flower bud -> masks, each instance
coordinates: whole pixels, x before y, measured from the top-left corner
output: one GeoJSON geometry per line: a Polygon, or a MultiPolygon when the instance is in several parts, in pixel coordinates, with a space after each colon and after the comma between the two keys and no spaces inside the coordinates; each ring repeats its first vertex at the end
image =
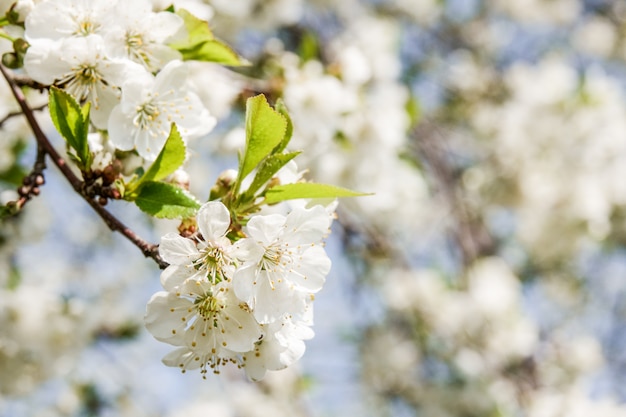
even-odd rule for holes
{"type": "Polygon", "coordinates": [[[226,195],[231,189],[237,177],[238,172],[232,169],[228,169],[221,173],[216,181],[216,184],[211,188],[209,200],[216,200],[226,195]]]}

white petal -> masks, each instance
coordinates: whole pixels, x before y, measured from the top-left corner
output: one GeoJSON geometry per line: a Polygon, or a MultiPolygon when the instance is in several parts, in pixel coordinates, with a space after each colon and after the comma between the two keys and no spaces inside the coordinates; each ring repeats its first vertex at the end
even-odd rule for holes
{"type": "Polygon", "coordinates": [[[170,47],[165,45],[156,44],[152,44],[145,47],[144,49],[147,50],[151,58],[148,63],[150,71],[155,71],[160,69],[170,61],[178,60],[182,60],[182,55],[179,51],[175,50],[170,47]]]}
{"type": "MultiPolygon", "coordinates": [[[[287,349],[281,352],[279,356],[279,361],[282,366],[286,367],[291,365],[300,359],[303,355],[305,351],[305,344],[302,340],[293,338],[288,345],[287,349]]],[[[272,367],[270,370],[274,370],[272,367]]],[[[276,368],[277,370],[282,368],[276,368]]]]}
{"type": "Polygon", "coordinates": [[[157,158],[167,139],[167,134],[153,136],[149,130],[136,128],[134,131],[135,148],[141,157],[149,161],[153,161],[157,158]]]}
{"type": "Polygon", "coordinates": [[[195,360],[196,357],[200,357],[195,352],[190,349],[186,347],[181,347],[169,353],[162,358],[162,362],[167,366],[173,367],[177,367],[186,370],[190,370],[197,369],[203,364],[201,360],[195,360]]]}
{"type": "Polygon", "coordinates": [[[192,93],[188,93],[186,96],[186,102],[185,106],[181,106],[179,110],[184,117],[177,117],[176,122],[179,127],[182,134],[189,138],[196,138],[204,135],[211,131],[215,126],[217,122],[216,118],[210,115],[210,114],[196,95],[192,93]]]}
{"type": "Polygon", "coordinates": [[[121,105],[118,105],[111,111],[107,125],[108,127],[109,140],[114,147],[121,150],[128,151],[134,149],[135,145],[133,134],[134,125],[131,118],[123,112],[121,105]]]}
{"type": "Polygon", "coordinates": [[[256,347],[254,354],[246,355],[246,364],[245,369],[247,376],[253,380],[257,381],[263,378],[267,370],[278,370],[283,369],[288,365],[281,363],[281,355],[286,349],[285,347],[280,345],[270,334],[256,347]]]}
{"type": "Polygon", "coordinates": [[[186,312],[186,308],[192,304],[190,301],[180,298],[169,292],[162,291],[154,294],[149,301],[146,308],[146,314],[144,319],[147,330],[158,340],[172,344],[181,344],[183,339],[186,324],[181,319],[182,315],[186,312]]]}
{"type": "Polygon", "coordinates": [[[137,111],[136,107],[139,106],[149,100],[149,96],[154,82],[154,76],[146,71],[142,71],[134,74],[123,83],[122,98],[122,105],[125,106],[124,110],[134,113],[137,111]]]}
{"type": "Polygon", "coordinates": [[[197,271],[190,265],[170,265],[162,272],[160,277],[160,281],[164,289],[167,291],[173,292],[177,290],[186,280],[194,277],[197,271]]]}
{"type": "Polygon", "coordinates": [[[110,28],[104,36],[105,44],[105,48],[107,55],[111,58],[127,58],[126,45],[126,31],[120,27],[113,27],[115,28],[110,28]]]}
{"type": "Polygon", "coordinates": [[[71,71],[72,65],[63,59],[60,53],[60,43],[43,39],[32,43],[28,49],[24,58],[24,68],[29,77],[38,82],[47,85],[53,84],[55,80],[61,78],[67,73],[71,71]]]}
{"type": "Polygon", "coordinates": [[[162,237],[159,247],[159,253],[166,262],[176,265],[187,265],[199,258],[200,254],[192,240],[183,237],[174,233],[169,233],[162,237]]]}
{"type": "Polygon", "coordinates": [[[331,219],[324,207],[319,204],[309,209],[301,208],[297,208],[288,214],[285,223],[285,239],[294,244],[299,244],[316,243],[322,240],[325,234],[327,234],[331,219]]]}
{"type": "Polygon", "coordinates": [[[325,281],[326,276],[330,270],[331,266],[331,262],[324,249],[318,246],[314,246],[309,248],[301,254],[297,261],[297,264],[294,264],[287,278],[301,289],[312,292],[316,292],[321,289],[325,281]]]}
{"type": "Polygon", "coordinates": [[[262,216],[261,215],[252,217],[247,224],[246,229],[248,236],[262,243],[266,246],[276,241],[281,231],[285,221],[285,217],[279,214],[272,214],[268,215],[262,216]]]}
{"type": "Polygon", "coordinates": [[[96,83],[96,91],[97,97],[95,101],[93,97],[90,97],[92,104],[90,111],[90,120],[98,129],[106,129],[107,127],[109,118],[112,111],[119,102],[120,91],[114,87],[106,85],[102,83],[96,83]]]}
{"type": "Polygon", "coordinates": [[[223,318],[220,322],[224,329],[223,338],[225,343],[224,347],[235,352],[245,352],[250,351],[253,347],[255,342],[261,338],[262,334],[260,327],[251,313],[246,309],[239,305],[238,300],[234,297],[229,297],[228,304],[220,316],[223,318]]]}
{"type": "Polygon", "coordinates": [[[155,42],[162,43],[172,36],[173,36],[183,27],[184,23],[182,18],[174,13],[164,12],[161,12],[154,14],[150,17],[149,22],[150,28],[149,35],[155,42]]]}
{"type": "Polygon", "coordinates": [[[189,72],[187,66],[182,61],[176,60],[170,62],[160,71],[155,80],[154,91],[164,94],[170,90],[180,91],[185,89],[185,85],[189,72]]]}
{"type": "Polygon", "coordinates": [[[240,268],[236,270],[233,279],[233,288],[236,296],[242,301],[247,303],[251,303],[255,292],[252,288],[256,285],[257,273],[257,264],[253,264],[248,266],[240,268]]]}
{"type": "Polygon", "coordinates": [[[296,315],[300,315],[306,306],[302,301],[300,292],[296,292],[291,286],[280,274],[271,274],[264,270],[258,272],[257,282],[252,289],[254,296],[254,316],[259,323],[271,323],[277,321],[285,314],[296,315]]]}
{"type": "Polygon", "coordinates": [[[253,354],[247,355],[246,365],[244,368],[246,375],[250,380],[255,381],[261,381],[266,374],[267,370],[264,365],[264,362],[258,358],[253,354]]]}
{"type": "Polygon", "coordinates": [[[257,265],[260,261],[265,253],[265,248],[261,245],[257,243],[254,239],[250,238],[241,239],[233,244],[233,249],[231,255],[242,262],[248,264],[252,264],[257,265]]]}
{"type": "Polygon", "coordinates": [[[25,21],[25,32],[28,36],[27,39],[30,40],[38,38],[59,39],[74,31],[76,25],[71,16],[72,11],[65,2],[59,1],[47,1],[39,4],[31,11],[25,21]]]}
{"type": "Polygon", "coordinates": [[[198,227],[205,241],[216,241],[225,235],[230,225],[231,220],[229,211],[222,202],[213,201],[204,204],[199,210],[196,216],[198,227]]]}

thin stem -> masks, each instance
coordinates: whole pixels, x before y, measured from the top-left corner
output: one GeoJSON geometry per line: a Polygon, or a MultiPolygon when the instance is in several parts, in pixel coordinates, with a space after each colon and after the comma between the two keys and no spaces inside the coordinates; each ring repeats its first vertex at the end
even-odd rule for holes
{"type": "MultiPolygon", "coordinates": [[[[24,113],[20,110],[21,111],[16,111],[8,113],[5,117],[0,120],[0,127],[1,127],[9,120],[15,117],[17,117],[23,115],[24,113]]],[[[39,111],[44,109],[47,107],[47,103],[33,108],[32,107],[32,111],[39,111]]]]}
{"type": "Polygon", "coordinates": [[[4,32],[0,31],[0,38],[3,38],[8,40],[12,42],[16,41],[15,40],[15,39],[4,32]]]}
{"type": "Polygon", "coordinates": [[[38,83],[26,76],[12,74],[11,77],[13,81],[17,86],[22,87],[29,87],[38,90],[42,91],[48,88],[45,85],[38,83]]]}
{"type": "Polygon", "coordinates": [[[160,256],[158,250],[158,245],[148,243],[108,211],[92,198],[85,193],[84,182],[78,178],[50,142],[47,137],[43,132],[34,116],[33,110],[29,106],[22,91],[4,67],[0,65],[0,71],[9,84],[13,94],[28,122],[31,128],[39,146],[52,160],[72,187],[94,210],[100,216],[111,231],[120,233],[141,250],[144,256],[152,258],[159,266],[162,270],[169,265],[160,256]]]}

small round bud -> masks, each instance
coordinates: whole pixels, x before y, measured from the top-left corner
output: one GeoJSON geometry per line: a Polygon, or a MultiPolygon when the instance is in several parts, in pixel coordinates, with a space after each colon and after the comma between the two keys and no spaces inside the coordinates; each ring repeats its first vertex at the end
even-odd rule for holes
{"type": "Polygon", "coordinates": [[[13,46],[16,52],[20,54],[25,54],[29,46],[30,46],[28,42],[21,38],[17,38],[13,43],[13,46]]]}
{"type": "Polygon", "coordinates": [[[114,189],[110,189],[109,193],[109,197],[115,199],[122,199],[120,191],[118,189],[112,188],[114,189]]]}
{"type": "Polygon", "coordinates": [[[45,179],[42,174],[38,174],[35,178],[35,183],[37,186],[41,186],[41,185],[45,184],[45,179]]]}
{"type": "Polygon", "coordinates": [[[280,179],[277,177],[272,177],[269,182],[267,186],[267,189],[277,186],[281,184],[280,179]]]}
{"type": "Polygon", "coordinates": [[[231,189],[237,177],[238,173],[237,170],[229,169],[222,172],[218,177],[215,184],[210,191],[210,195],[209,199],[214,200],[218,199],[226,195],[231,189]]]}
{"type": "Polygon", "coordinates": [[[17,55],[13,52],[7,52],[2,55],[2,64],[7,67],[11,69],[16,69],[20,67],[20,61],[17,55]]]}
{"type": "Polygon", "coordinates": [[[188,174],[185,170],[181,169],[177,169],[171,176],[171,182],[175,184],[184,189],[189,189],[190,182],[190,178],[188,174]]]}
{"type": "Polygon", "coordinates": [[[197,225],[195,219],[196,218],[190,218],[188,219],[184,219],[178,227],[179,234],[184,237],[191,237],[197,230],[197,225]]]}
{"type": "Polygon", "coordinates": [[[110,164],[105,167],[102,171],[102,177],[103,183],[106,187],[107,186],[113,183],[118,177],[120,173],[120,169],[119,164],[113,165],[115,164],[110,164]]]}
{"type": "Polygon", "coordinates": [[[40,190],[39,187],[33,187],[30,192],[30,194],[37,196],[40,194],[40,190]]]}
{"type": "Polygon", "coordinates": [[[108,199],[106,197],[102,197],[102,196],[98,198],[98,204],[100,204],[102,206],[106,206],[108,202],[108,199]]]}

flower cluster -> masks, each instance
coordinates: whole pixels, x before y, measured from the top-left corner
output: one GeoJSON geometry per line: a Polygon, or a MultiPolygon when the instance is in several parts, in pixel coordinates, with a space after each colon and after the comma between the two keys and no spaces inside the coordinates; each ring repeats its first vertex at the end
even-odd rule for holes
{"type": "Polygon", "coordinates": [[[64,89],[81,102],[91,102],[91,121],[98,130],[108,130],[109,140],[115,148],[126,151],[135,149],[140,156],[147,160],[154,160],[166,141],[172,122],[176,124],[185,139],[202,136],[211,130],[216,122],[195,93],[190,91],[186,84],[188,71],[180,52],[168,45],[186,34],[183,18],[167,11],[154,13],[150,0],[140,0],[132,2],[57,0],[40,2],[29,12],[25,20],[25,38],[30,45],[24,58],[24,69],[33,80],[45,85],[54,85],[64,89]]]}
{"type": "Polygon", "coordinates": [[[207,372],[207,367],[218,373],[221,365],[231,362],[243,368],[251,379],[260,380],[268,370],[277,370],[285,368],[300,358],[305,348],[303,341],[313,336],[311,314],[313,295],[322,288],[331,263],[322,245],[322,241],[329,229],[332,217],[324,206],[316,205],[310,208],[295,208],[287,214],[266,214],[251,217],[242,231],[245,237],[235,239],[230,213],[224,203],[214,201],[203,204],[196,217],[199,234],[188,239],[172,232],[162,237],[160,247],[161,256],[171,265],[162,272],[161,280],[164,290],[154,294],[147,306],[146,326],[156,339],[179,347],[162,359],[166,365],[180,367],[183,371],[200,368],[203,374],[207,372]]]}

